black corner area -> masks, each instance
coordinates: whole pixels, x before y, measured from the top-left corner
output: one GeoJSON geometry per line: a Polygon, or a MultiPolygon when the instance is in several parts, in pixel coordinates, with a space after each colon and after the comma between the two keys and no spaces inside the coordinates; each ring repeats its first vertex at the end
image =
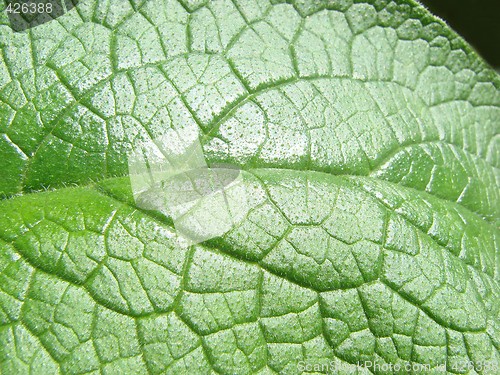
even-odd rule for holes
{"type": "Polygon", "coordinates": [[[79,0],[5,0],[5,11],[8,15],[10,24],[14,31],[19,32],[29,29],[53,20],[61,16],[76,6],[79,0]]]}
{"type": "Polygon", "coordinates": [[[466,39],[488,63],[497,69],[500,68],[500,0],[418,0],[422,3],[433,13],[441,18],[451,26],[456,31],[466,39]]]}

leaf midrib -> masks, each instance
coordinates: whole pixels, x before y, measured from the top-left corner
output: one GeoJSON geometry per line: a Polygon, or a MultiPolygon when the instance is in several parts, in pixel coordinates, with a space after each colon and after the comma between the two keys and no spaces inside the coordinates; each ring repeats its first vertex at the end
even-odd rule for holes
{"type": "MultiPolygon", "coordinates": [[[[278,90],[282,87],[303,81],[328,80],[351,80],[363,83],[379,83],[392,84],[408,90],[413,94],[429,109],[447,103],[443,102],[427,105],[417,92],[412,88],[395,81],[380,79],[376,80],[362,79],[358,77],[344,76],[315,75],[289,78],[263,85],[252,91],[248,91],[226,106],[219,115],[215,116],[208,126],[204,126],[190,107],[174,82],[168,78],[162,68],[164,64],[183,56],[187,57],[193,55],[206,55],[202,53],[187,53],[178,55],[161,62],[153,63],[116,72],[97,83],[90,89],[79,97],[73,92],[70,85],[62,79],[55,68],[45,65],[55,73],[59,80],[74,98],[52,122],[52,125],[40,140],[34,152],[30,153],[20,185],[23,192],[26,192],[26,178],[29,172],[31,163],[35,158],[37,153],[47,139],[53,135],[59,124],[59,120],[69,113],[69,111],[77,105],[82,105],[99,118],[106,122],[112,117],[105,117],[96,109],[91,107],[87,101],[95,90],[112,79],[118,74],[131,72],[149,67],[155,67],[161,72],[166,81],[170,83],[176,90],[184,105],[195,121],[201,133],[200,142],[204,144],[215,136],[221,125],[238,109],[258,96],[268,91],[278,90]]],[[[455,147],[477,159],[483,161],[496,172],[500,169],[485,158],[466,149],[462,146],[443,139],[428,139],[420,142],[441,142],[455,147]]],[[[476,105],[467,100],[459,99],[454,99],[449,102],[466,102],[474,108],[485,107],[498,109],[496,105],[476,105]]],[[[396,149],[386,150],[385,154],[389,155],[393,152],[413,144],[409,141],[397,145],[396,149]]],[[[80,148],[68,140],[55,136],[63,141],[80,148]]],[[[145,126],[140,124],[148,134],[152,138],[145,126]]],[[[494,133],[495,137],[500,133],[494,133]]]]}
{"type": "MultiPolygon", "coordinates": [[[[340,290],[355,289],[374,282],[380,282],[399,296],[425,314],[439,325],[452,329],[458,332],[469,332],[473,333],[482,332],[486,332],[486,328],[482,329],[468,330],[460,330],[456,328],[449,327],[447,323],[440,318],[435,316],[428,308],[419,305],[409,296],[391,286],[379,276],[374,280],[368,281],[364,281],[359,285],[348,287],[337,287],[333,289],[317,289],[312,285],[305,283],[273,270],[265,265],[260,263],[262,259],[255,260],[229,252],[214,245],[208,241],[203,243],[203,247],[213,250],[219,251],[229,257],[248,263],[255,265],[261,269],[301,287],[308,289],[318,294],[334,290],[340,290]]],[[[135,318],[143,318],[157,314],[162,314],[176,311],[177,305],[173,305],[168,310],[162,311],[153,311],[149,313],[139,314],[132,314],[119,308],[118,309],[106,303],[88,289],[86,285],[91,278],[87,278],[83,283],[78,283],[56,273],[43,269],[40,270],[37,265],[32,262],[24,256],[21,250],[14,245],[15,238],[10,241],[0,236],[0,240],[11,245],[20,256],[37,271],[40,271],[52,275],[73,285],[84,288],[89,294],[95,302],[121,314],[135,318]]],[[[112,199],[125,206],[131,207],[160,224],[165,225],[171,229],[174,229],[168,219],[162,219],[148,211],[135,206],[104,189],[99,184],[90,184],[92,185],[74,187],[65,189],[92,188],[100,194],[112,199]]],[[[433,238],[402,216],[400,217],[435,242],[433,238]]],[[[496,279],[483,271],[475,269],[482,273],[496,284],[496,279]]],[[[437,242],[435,243],[444,251],[449,251],[437,242]]],[[[360,191],[371,197],[372,196],[360,188],[360,191]]],[[[255,176],[251,171],[258,170],[264,170],[264,168],[247,171],[255,176]]],[[[467,267],[475,268],[474,266],[465,263],[467,267]]],[[[187,250],[192,250],[196,246],[190,246],[187,250]]],[[[384,247],[384,251],[393,251],[391,250],[384,247]]],[[[461,263],[465,261],[457,256],[461,263]]],[[[181,295],[186,291],[183,289],[180,292],[181,295]]],[[[102,261],[98,266],[98,268],[103,265],[102,261]]],[[[287,168],[281,170],[290,171],[287,168]]],[[[302,171],[297,171],[291,170],[294,172],[304,172],[302,171]]],[[[352,178],[361,176],[349,176],[352,178]]],[[[266,168],[272,170],[276,170],[273,168],[266,168]]],[[[341,178],[347,176],[338,176],[341,178]]],[[[189,262],[188,258],[185,262],[189,262]]]]}
{"type": "MultiPolygon", "coordinates": [[[[461,258],[452,252],[443,245],[438,242],[423,229],[419,227],[404,216],[390,208],[379,199],[368,192],[349,182],[350,179],[362,178],[382,182],[399,189],[415,191],[420,195],[428,195],[433,199],[441,200],[445,204],[451,206],[456,209],[458,207],[472,215],[479,216],[481,220],[495,231],[499,229],[491,222],[485,220],[476,213],[462,206],[443,199],[422,191],[409,187],[402,186],[392,182],[368,176],[352,175],[347,174],[339,175],[335,175],[320,171],[304,171],[287,168],[279,168],[267,167],[265,168],[259,168],[241,169],[260,179],[254,172],[266,170],[273,171],[281,171],[303,173],[309,173],[324,174],[330,178],[335,177],[349,183],[352,187],[357,189],[368,197],[377,201],[387,210],[396,214],[411,226],[424,235],[428,237],[441,249],[450,254],[468,267],[472,268],[496,282],[496,275],[491,275],[476,265],[467,263],[465,259],[461,258]]],[[[19,198],[36,194],[52,193],[66,189],[83,189],[87,188],[96,190],[97,192],[110,198],[124,205],[139,211],[146,216],[174,230],[172,219],[160,214],[155,214],[155,212],[143,209],[132,204],[121,196],[105,188],[102,184],[109,181],[126,179],[127,176],[121,176],[104,179],[100,181],[89,184],[30,193],[26,195],[18,195],[14,197],[19,198]]],[[[0,204],[5,201],[9,201],[13,198],[4,200],[0,200],[0,204]]],[[[204,245],[211,242],[207,241],[204,245]]],[[[233,256],[231,253],[227,255],[233,256]]],[[[133,199],[131,195],[129,198],[133,199]]]]}

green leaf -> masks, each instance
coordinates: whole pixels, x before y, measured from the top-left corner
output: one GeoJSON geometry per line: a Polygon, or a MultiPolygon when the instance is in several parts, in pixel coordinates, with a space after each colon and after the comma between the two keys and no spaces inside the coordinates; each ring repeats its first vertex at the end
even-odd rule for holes
{"type": "Polygon", "coordinates": [[[214,0],[81,0],[77,7],[58,19],[21,33],[11,31],[6,13],[0,19],[0,374],[227,374],[374,373],[389,373],[379,366],[406,366],[401,373],[495,373],[500,361],[500,228],[500,78],[454,32],[412,0],[322,1],[214,0]],[[224,234],[192,246],[177,233],[170,216],[138,206],[131,191],[127,156],[140,146],[164,136],[173,130],[196,129],[208,164],[229,163],[242,169],[250,208],[244,219],[224,234]],[[370,361],[378,366],[356,367],[357,361],[370,361]]]}

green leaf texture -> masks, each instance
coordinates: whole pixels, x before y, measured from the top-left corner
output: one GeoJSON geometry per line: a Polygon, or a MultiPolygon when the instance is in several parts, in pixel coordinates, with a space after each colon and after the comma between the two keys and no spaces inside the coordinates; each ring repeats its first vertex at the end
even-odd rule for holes
{"type": "Polygon", "coordinates": [[[371,367],[355,368],[356,361],[431,366],[427,373],[497,373],[479,365],[500,363],[500,229],[500,107],[499,78],[455,33],[412,0],[292,0],[287,3],[264,0],[84,0],[74,9],[58,19],[20,34],[11,31],[5,12],[0,17],[0,374],[301,374],[300,363],[336,365],[341,374],[393,373],[371,367]],[[177,235],[169,218],[135,206],[127,176],[127,154],[140,142],[161,137],[168,129],[196,126],[209,163],[232,163],[244,170],[252,203],[246,219],[223,236],[189,247],[177,235]]]}

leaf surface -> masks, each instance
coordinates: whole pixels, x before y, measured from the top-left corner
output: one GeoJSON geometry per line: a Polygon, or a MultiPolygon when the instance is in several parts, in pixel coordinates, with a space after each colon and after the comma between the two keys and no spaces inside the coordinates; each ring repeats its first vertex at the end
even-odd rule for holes
{"type": "Polygon", "coordinates": [[[11,374],[143,374],[301,374],[306,363],[340,367],[342,373],[384,373],[371,367],[355,369],[357,361],[428,366],[451,373],[495,373],[479,365],[500,363],[499,277],[500,205],[500,100],[498,76],[451,30],[413,1],[294,1],[283,3],[266,1],[82,0],[77,7],[58,19],[22,33],[13,33],[4,14],[0,17],[0,317],[0,373],[11,374]],[[230,163],[241,168],[251,198],[246,218],[225,234],[200,244],[190,246],[177,234],[170,218],[135,205],[127,175],[127,155],[138,146],[187,127],[196,129],[208,163],[230,163]]]}

